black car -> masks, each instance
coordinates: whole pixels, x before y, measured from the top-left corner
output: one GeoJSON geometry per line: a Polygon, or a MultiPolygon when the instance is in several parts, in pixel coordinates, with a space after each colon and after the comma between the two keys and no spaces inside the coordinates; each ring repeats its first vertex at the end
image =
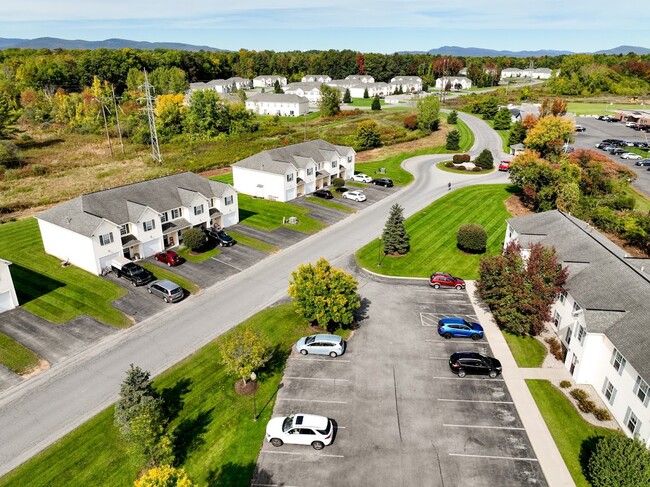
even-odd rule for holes
{"type": "Polygon", "coordinates": [[[491,378],[496,378],[502,371],[502,367],[500,361],[494,358],[474,352],[456,352],[450,356],[449,363],[450,369],[461,378],[468,374],[472,374],[487,375],[491,378]]]}
{"type": "Polygon", "coordinates": [[[206,232],[208,236],[216,240],[217,243],[222,247],[231,246],[236,244],[236,240],[234,239],[223,230],[221,229],[211,228],[206,232]]]}
{"type": "Polygon", "coordinates": [[[319,189],[319,190],[314,191],[313,195],[316,197],[327,199],[332,199],[333,197],[332,193],[328,190],[323,189],[319,189]]]}
{"type": "Polygon", "coordinates": [[[624,149],[618,147],[609,149],[608,148],[608,152],[611,154],[615,155],[622,154],[626,152],[624,149]]]}
{"type": "Polygon", "coordinates": [[[576,125],[575,127],[575,131],[578,132],[585,132],[587,128],[581,125],[576,125]]]}
{"type": "Polygon", "coordinates": [[[637,160],[635,163],[636,166],[641,166],[643,167],[650,166],[650,159],[640,159],[642,160],[637,160]]]}
{"type": "Polygon", "coordinates": [[[386,187],[393,187],[394,185],[392,179],[388,178],[377,178],[370,181],[374,185],[378,185],[386,187]]]}

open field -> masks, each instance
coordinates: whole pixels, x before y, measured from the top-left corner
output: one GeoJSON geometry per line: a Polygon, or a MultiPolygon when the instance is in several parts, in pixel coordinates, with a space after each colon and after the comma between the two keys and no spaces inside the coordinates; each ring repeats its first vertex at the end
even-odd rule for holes
{"type": "Polygon", "coordinates": [[[478,185],[453,191],[404,221],[410,238],[411,250],[407,255],[397,257],[381,255],[381,266],[377,265],[379,240],[375,240],[358,251],[355,255],[360,265],[376,273],[397,276],[427,277],[434,271],[448,272],[465,279],[476,279],[478,275],[478,264],[483,255],[470,255],[459,250],[456,245],[456,236],[458,228],[465,223],[477,223],[483,225],[488,235],[487,254],[492,254],[500,251],[505,231],[505,220],[511,216],[506,209],[504,202],[515,188],[505,185],[478,185]]]}
{"type": "Polygon", "coordinates": [[[610,429],[594,426],[584,420],[576,410],[567,397],[552,384],[544,380],[525,380],[531,393],[545,421],[577,487],[589,487],[590,483],[586,479],[584,473],[586,469],[585,458],[588,458],[590,450],[590,438],[618,433],[610,429]]]}
{"type": "Polygon", "coordinates": [[[574,113],[577,115],[607,115],[612,113],[617,110],[648,110],[648,105],[616,103],[601,103],[579,102],[569,102],[567,108],[567,113],[574,113]]]}
{"type": "Polygon", "coordinates": [[[110,303],[128,292],[114,283],[91,274],[74,266],[62,267],[59,259],[45,254],[36,220],[32,218],[0,225],[0,247],[2,251],[2,257],[12,262],[11,271],[19,302],[24,309],[54,323],[64,323],[80,315],[87,314],[111,326],[124,327],[131,323],[128,317],[113,307],[110,303]]]}
{"type": "MultiPolygon", "coordinates": [[[[172,410],[169,430],[173,432],[176,463],[185,468],[191,479],[199,485],[228,486],[232,487],[249,485],[267,422],[270,418],[286,358],[292,344],[300,337],[311,333],[307,323],[295,312],[292,304],[282,304],[259,313],[237,327],[249,326],[263,334],[274,353],[273,358],[267,366],[258,373],[257,410],[259,421],[253,422],[253,397],[235,394],[233,385],[236,378],[228,374],[220,363],[219,340],[209,344],[156,378],[154,384],[172,410]]],[[[131,486],[142,466],[140,462],[129,457],[128,446],[122,439],[113,423],[114,409],[110,407],[63,438],[46,450],[1,479],[0,486],[41,487],[131,486]]]]}

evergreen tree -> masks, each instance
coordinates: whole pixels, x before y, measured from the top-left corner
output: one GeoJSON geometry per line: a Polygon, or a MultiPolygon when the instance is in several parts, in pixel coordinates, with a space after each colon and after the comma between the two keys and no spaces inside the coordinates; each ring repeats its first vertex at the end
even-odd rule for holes
{"type": "Polygon", "coordinates": [[[130,424],[132,419],[139,414],[139,408],[142,402],[148,400],[144,398],[158,398],[158,394],[154,389],[151,382],[149,372],[131,364],[128,370],[125,378],[120,387],[120,398],[117,403],[115,409],[115,423],[123,434],[128,434],[130,430],[130,424]]]}
{"type": "Polygon", "coordinates": [[[371,107],[372,110],[375,111],[381,110],[381,105],[380,100],[378,95],[375,95],[372,102],[371,107]]]}
{"type": "Polygon", "coordinates": [[[279,80],[276,79],[274,85],[274,93],[279,94],[283,94],[284,92],[281,87],[279,80]]]}
{"type": "Polygon", "coordinates": [[[452,110],[449,114],[447,118],[447,122],[450,124],[454,125],[457,124],[458,120],[458,114],[456,110],[452,110]]]}
{"type": "Polygon", "coordinates": [[[508,108],[502,107],[504,108],[499,109],[494,118],[494,130],[509,130],[511,125],[511,114],[508,108]]]}
{"type": "Polygon", "coordinates": [[[526,131],[521,122],[517,121],[511,125],[508,140],[508,145],[513,145],[518,144],[523,142],[526,136],[526,131]]]}
{"type": "Polygon", "coordinates": [[[399,204],[395,204],[391,207],[389,216],[387,220],[382,234],[382,238],[384,247],[384,254],[389,255],[394,255],[396,254],[403,255],[409,252],[410,248],[410,238],[406,231],[404,224],[403,208],[399,204]]]}
{"type": "Polygon", "coordinates": [[[351,95],[349,89],[346,88],[343,98],[343,103],[351,103],[352,101],[351,95]]]}
{"type": "Polygon", "coordinates": [[[588,460],[588,472],[591,483],[594,487],[633,487],[645,485],[650,485],[650,453],[643,443],[637,438],[628,438],[619,433],[598,438],[593,452],[588,460]]]}
{"type": "Polygon", "coordinates": [[[446,139],[446,150],[459,150],[460,146],[460,133],[458,130],[454,129],[447,134],[446,139]]]}
{"type": "Polygon", "coordinates": [[[484,149],[474,161],[475,165],[484,169],[492,169],[494,166],[493,160],[493,156],[489,149],[484,149]]]}
{"type": "Polygon", "coordinates": [[[367,88],[368,87],[364,88],[363,98],[365,99],[369,98],[369,94],[367,88]]]}

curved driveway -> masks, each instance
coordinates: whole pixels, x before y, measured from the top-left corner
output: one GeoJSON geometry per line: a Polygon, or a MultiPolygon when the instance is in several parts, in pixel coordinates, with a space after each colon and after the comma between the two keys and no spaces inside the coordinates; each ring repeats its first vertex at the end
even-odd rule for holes
{"type": "MultiPolygon", "coordinates": [[[[451,182],[454,189],[470,185],[507,182],[507,174],[496,172],[486,175],[456,175],[435,169],[433,163],[449,159],[449,155],[415,157],[405,162],[405,167],[416,176],[414,183],[385,199],[217,284],[200,294],[169,308],[129,329],[109,337],[74,357],[25,382],[4,392],[0,400],[0,475],[8,472],[114,402],[118,396],[119,386],[130,363],[135,363],[157,375],[242,321],[285,296],[291,271],[300,264],[323,257],[333,262],[345,257],[380,234],[390,206],[396,202],[404,207],[407,217],[447,193],[447,183],[451,182]]],[[[475,154],[488,147],[498,160],[501,155],[501,139],[490,127],[475,117],[459,114],[475,134],[475,144],[471,152],[475,154]]]]}

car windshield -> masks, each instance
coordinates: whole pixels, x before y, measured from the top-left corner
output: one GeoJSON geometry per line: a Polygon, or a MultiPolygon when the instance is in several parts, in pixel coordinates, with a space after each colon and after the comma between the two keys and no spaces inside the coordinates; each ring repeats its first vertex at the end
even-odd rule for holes
{"type": "Polygon", "coordinates": [[[227,233],[223,231],[219,231],[219,233],[218,234],[221,239],[226,240],[230,240],[231,238],[227,233]]]}
{"type": "Polygon", "coordinates": [[[286,417],[284,421],[283,422],[282,429],[285,433],[291,429],[293,424],[293,415],[289,415],[291,416],[286,417]]]}
{"type": "Polygon", "coordinates": [[[306,338],[305,343],[306,344],[310,344],[315,341],[315,336],[310,336],[306,338]]]}
{"type": "Polygon", "coordinates": [[[143,268],[138,266],[139,267],[133,267],[131,270],[131,274],[134,276],[143,274],[145,272],[143,268]]]}

